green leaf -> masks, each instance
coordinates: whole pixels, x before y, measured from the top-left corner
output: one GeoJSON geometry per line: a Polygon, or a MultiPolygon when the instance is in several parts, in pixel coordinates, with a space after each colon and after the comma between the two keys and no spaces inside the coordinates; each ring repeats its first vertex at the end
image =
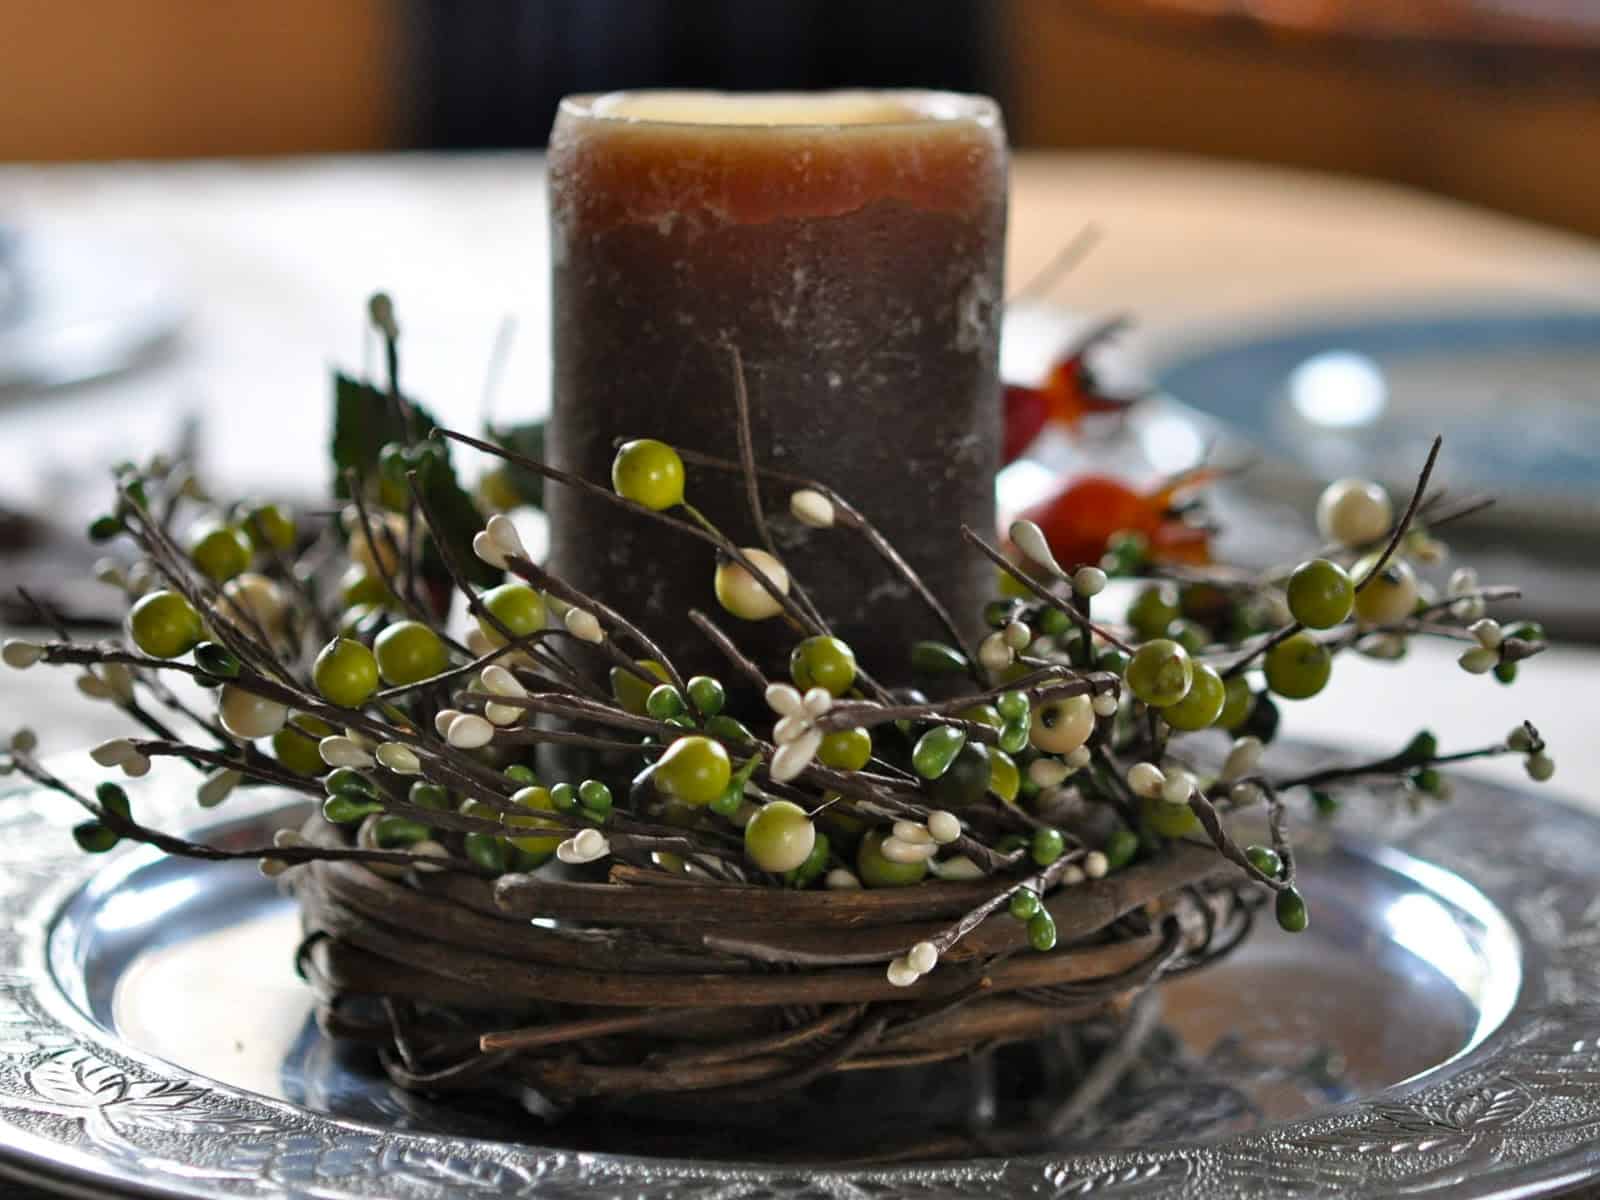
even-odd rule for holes
{"type": "MultiPolygon", "coordinates": [[[[488,438],[505,449],[542,462],[546,458],[547,422],[540,420],[523,424],[488,430],[488,438]]],[[[544,508],[544,476],[504,462],[500,468],[506,481],[523,502],[535,507],[544,508]]]]}

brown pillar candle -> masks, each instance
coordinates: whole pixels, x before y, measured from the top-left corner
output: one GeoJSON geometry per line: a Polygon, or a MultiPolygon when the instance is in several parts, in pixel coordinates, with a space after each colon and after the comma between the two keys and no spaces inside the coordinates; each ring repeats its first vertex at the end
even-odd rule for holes
{"type": "MultiPolygon", "coordinates": [[[[733,459],[737,448],[732,346],[743,356],[757,463],[822,480],[856,505],[891,541],[970,632],[993,589],[993,568],[961,545],[960,525],[991,530],[1000,427],[996,357],[1002,304],[1007,155],[1000,113],[991,99],[943,93],[895,91],[781,95],[645,92],[568,98],[561,106],[548,153],[553,244],[554,404],[549,450],[553,464],[605,483],[617,438],[648,437],[733,459]]],[[[717,613],[710,547],[557,485],[548,491],[552,570],[638,619],[690,668],[725,667],[684,617],[691,606],[717,613]]],[[[789,486],[762,486],[779,555],[836,630],[881,678],[905,677],[905,649],[914,638],[943,636],[923,606],[857,535],[843,529],[809,529],[788,517],[789,486]]],[[[688,498],[741,546],[758,545],[740,479],[689,466],[688,498]]],[[[743,646],[768,663],[797,636],[778,619],[754,625],[721,616],[743,646]]]]}

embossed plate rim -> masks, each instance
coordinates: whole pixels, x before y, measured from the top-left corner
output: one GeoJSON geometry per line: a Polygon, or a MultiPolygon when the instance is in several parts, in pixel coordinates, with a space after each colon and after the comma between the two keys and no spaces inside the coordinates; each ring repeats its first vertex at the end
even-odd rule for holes
{"type": "MultiPolygon", "coordinates": [[[[1524,946],[1523,986],[1505,1022],[1478,1044],[1434,1071],[1350,1105],[1215,1142],[1110,1153],[1090,1152],[873,1169],[756,1166],[594,1154],[376,1128],[221,1085],[134,1050],[83,1017],[50,975],[48,923],[95,870],[65,837],[71,807],[24,787],[0,794],[0,1007],[0,1174],[70,1190],[189,1198],[269,1195],[312,1200],[465,1196],[551,1198],[616,1195],[753,1200],[857,1200],[896,1195],[981,1197],[1082,1195],[1231,1197],[1360,1194],[1501,1197],[1557,1194],[1600,1173],[1600,1006],[1577,1002],[1600,989],[1600,914],[1600,818],[1557,803],[1541,803],[1542,820],[1527,822],[1527,794],[1464,778],[1451,816],[1413,829],[1393,843],[1404,853],[1465,877],[1505,914],[1524,946]]],[[[188,790],[151,788],[150,802],[180,810],[188,790]]]]}

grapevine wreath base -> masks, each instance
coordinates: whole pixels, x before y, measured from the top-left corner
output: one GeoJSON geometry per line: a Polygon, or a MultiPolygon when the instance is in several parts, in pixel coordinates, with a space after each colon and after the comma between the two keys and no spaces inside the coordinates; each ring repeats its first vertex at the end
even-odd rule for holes
{"type": "Polygon", "coordinates": [[[1265,903],[1290,934],[1308,926],[1289,834],[1292,811],[1326,820],[1347,788],[1387,790],[1413,806],[1447,800],[1449,763],[1518,753],[1536,780],[1554,771],[1538,732],[1524,722],[1495,744],[1445,754],[1426,729],[1389,756],[1295,774],[1267,766],[1281,703],[1317,694],[1341,654],[1397,660],[1418,635],[1459,641],[1464,672],[1506,685],[1544,643],[1533,624],[1501,626],[1485,609],[1517,594],[1458,569],[1441,597],[1416,572],[1443,555],[1435,531],[1481,505],[1429,490],[1438,443],[1399,514],[1377,484],[1341,480],[1318,505],[1323,545],[1295,567],[1257,573],[1210,563],[1204,533],[1155,539],[1128,532],[1089,547],[1048,512],[1012,524],[1004,546],[963,527],[951,548],[994,564],[997,597],[973,623],[957,622],[865,515],[824,484],[757,463],[737,355],[728,458],[641,438],[619,446],[609,487],[544,463],[537,436],[445,432],[400,391],[393,309],[379,296],[371,309],[389,369],[385,384],[336,381],[336,519],[212,497],[180,462],[121,465],[115,503],[90,536],[133,547],[96,570],[129,601],[127,637],[85,643],[41,603],[58,641],[7,640],[6,666],[74,665],[86,698],[119,705],[144,731],[94,749],[98,765],[136,778],[161,756],[194,766],[202,808],[255,784],[317,798],[318,816],[262,846],[208,845],[148,828],[115,780],[83,793],[44,767],[28,730],[15,732],[0,760],[88,810],[73,836],[90,853],[128,839],[198,859],[254,858],[297,897],[306,931],[298,960],[328,1035],[373,1046],[396,1084],[420,1092],[513,1092],[546,1114],[576,1109],[773,1130],[785,1111],[846,1122],[881,1098],[976,1071],[1008,1102],[1026,1092],[1041,1103],[921,1117],[958,1129],[944,1144],[923,1129],[914,1152],[1020,1149],[1070,1128],[1140,1052],[1153,1023],[1145,993],[1161,977],[1210,965],[1240,943],[1265,903]],[[706,608],[652,615],[704,639],[694,674],[621,611],[534,561],[502,506],[539,497],[539,487],[574,488],[606,523],[656,522],[665,554],[706,554],[706,608]],[[942,640],[852,646],[837,636],[778,550],[802,536],[865,539],[899,593],[920,598],[942,640]],[[697,490],[733,487],[749,509],[735,540],[694,507],[697,490]],[[464,444],[497,457],[498,487],[465,492],[450,454],[464,444]],[[737,630],[782,630],[783,653],[742,651],[737,630]],[[1113,604],[1107,578],[1132,580],[1133,602],[1113,604]]]}

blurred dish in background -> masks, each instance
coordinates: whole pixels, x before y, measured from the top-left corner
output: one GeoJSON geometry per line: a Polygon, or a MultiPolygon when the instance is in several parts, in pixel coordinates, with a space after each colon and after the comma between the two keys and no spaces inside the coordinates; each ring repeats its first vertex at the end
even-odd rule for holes
{"type": "Polygon", "coordinates": [[[155,359],[169,346],[181,323],[184,310],[171,283],[129,248],[94,238],[0,225],[0,400],[30,391],[79,383],[124,370],[155,359]]]}
{"type": "Polygon", "coordinates": [[[1333,477],[1370,474],[1403,495],[1433,435],[1445,437],[1439,475],[1455,492],[1491,492],[1497,504],[1472,522],[1473,527],[1587,542],[1584,558],[1600,564],[1600,311],[1521,311],[1446,315],[1414,313],[1359,322],[1304,325],[1183,353],[1156,368],[1159,388],[1220,425],[1224,432],[1261,452],[1264,461],[1252,477],[1283,499],[1301,500],[1333,477]]]}

